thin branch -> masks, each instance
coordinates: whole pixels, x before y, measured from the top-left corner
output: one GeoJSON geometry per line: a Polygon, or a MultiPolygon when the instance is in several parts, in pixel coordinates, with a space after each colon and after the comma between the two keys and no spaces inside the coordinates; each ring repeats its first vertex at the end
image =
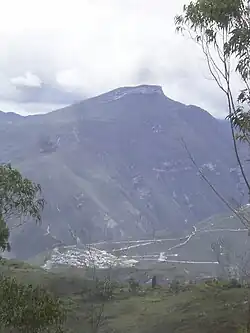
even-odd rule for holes
{"type": "MultiPolygon", "coordinates": [[[[241,160],[238,149],[235,135],[235,131],[231,117],[230,118],[230,124],[233,141],[234,150],[236,157],[238,163],[245,183],[248,189],[248,197],[249,195],[248,202],[250,199],[250,184],[245,173],[241,160]]],[[[227,67],[226,59],[226,55],[224,55],[224,59],[225,73],[227,73],[227,90],[226,94],[228,103],[229,115],[230,117],[233,114],[237,114],[231,89],[230,80],[230,74],[227,67]]]]}
{"type": "Polygon", "coordinates": [[[226,200],[216,189],[207,178],[197,164],[194,158],[188,148],[183,138],[181,138],[181,142],[189,157],[191,161],[197,170],[202,179],[205,181],[217,196],[230,210],[236,216],[237,216],[245,227],[249,228],[249,220],[243,216],[240,215],[237,210],[234,209],[226,200]]]}
{"type": "Polygon", "coordinates": [[[206,58],[209,70],[210,73],[221,90],[225,93],[226,93],[226,89],[224,88],[220,78],[220,73],[214,65],[214,61],[211,60],[213,59],[211,55],[208,51],[208,47],[204,45],[204,40],[201,45],[202,49],[203,52],[206,58]]]}

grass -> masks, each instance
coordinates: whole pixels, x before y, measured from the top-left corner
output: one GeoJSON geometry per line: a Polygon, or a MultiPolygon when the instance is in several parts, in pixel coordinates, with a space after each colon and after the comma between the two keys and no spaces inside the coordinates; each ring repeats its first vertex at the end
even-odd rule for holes
{"type": "MultiPolygon", "coordinates": [[[[246,325],[247,317],[247,309],[246,298],[250,289],[244,288],[227,288],[222,284],[203,284],[184,286],[181,292],[175,293],[168,287],[157,287],[154,291],[150,288],[143,288],[141,292],[134,295],[128,292],[127,285],[120,286],[114,290],[114,297],[109,301],[105,302],[102,324],[99,332],[108,333],[112,332],[119,333],[149,333],[153,332],[162,333],[202,333],[232,333],[238,332],[239,328],[246,325]]],[[[90,318],[92,314],[97,314],[102,304],[99,299],[91,300],[85,297],[85,293],[88,288],[93,288],[93,281],[84,279],[84,272],[80,270],[53,272],[47,272],[37,267],[11,260],[11,261],[4,260],[0,266],[0,271],[4,274],[11,274],[26,283],[40,284],[62,298],[68,310],[68,319],[66,325],[74,333],[91,332],[90,318]]]]}
{"type": "Polygon", "coordinates": [[[112,327],[117,332],[169,332],[183,332],[187,333],[202,332],[236,332],[238,328],[246,323],[246,306],[244,302],[246,290],[240,289],[220,290],[217,288],[208,288],[204,286],[195,286],[189,290],[176,295],[162,289],[150,293],[143,297],[132,297],[126,300],[116,302],[115,306],[109,305],[107,312],[112,317],[109,321],[109,327],[112,327]]]}

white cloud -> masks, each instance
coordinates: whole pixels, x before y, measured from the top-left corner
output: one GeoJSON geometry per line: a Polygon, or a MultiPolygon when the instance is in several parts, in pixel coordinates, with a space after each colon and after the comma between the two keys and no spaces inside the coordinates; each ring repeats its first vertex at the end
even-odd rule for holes
{"type": "Polygon", "coordinates": [[[76,69],[70,69],[66,70],[58,71],[56,74],[56,80],[58,84],[65,88],[65,90],[70,91],[77,89],[82,87],[83,82],[78,70],[76,69]]]}
{"type": "MultiPolygon", "coordinates": [[[[43,82],[50,85],[60,86],[62,90],[80,93],[84,96],[92,96],[120,86],[149,83],[162,85],[167,96],[185,103],[201,105],[216,115],[222,115],[223,97],[216,88],[214,83],[204,78],[205,66],[201,55],[193,42],[175,34],[174,16],[182,11],[182,6],[187,0],[52,0],[9,0],[1,4],[0,39],[1,52],[0,57],[0,87],[7,86],[3,90],[8,91],[8,98],[13,97],[13,104],[18,93],[10,87],[10,83],[38,86],[43,82]]],[[[37,111],[41,109],[41,101],[39,101],[37,111]]],[[[2,92],[0,98],[5,98],[2,92]]],[[[27,112],[31,111],[27,106],[27,112]]]]}
{"type": "Polygon", "coordinates": [[[12,78],[10,80],[12,84],[18,87],[18,86],[35,87],[41,87],[42,82],[38,76],[30,72],[26,72],[24,76],[20,76],[12,78]]]}

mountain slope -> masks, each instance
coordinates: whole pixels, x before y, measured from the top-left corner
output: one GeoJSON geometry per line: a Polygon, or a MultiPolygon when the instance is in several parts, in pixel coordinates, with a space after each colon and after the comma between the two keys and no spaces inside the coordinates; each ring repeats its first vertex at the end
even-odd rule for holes
{"type": "MultiPolygon", "coordinates": [[[[43,216],[43,229],[37,239],[40,249],[51,247],[53,242],[57,243],[74,244],[78,242],[90,242],[100,239],[116,239],[153,235],[157,232],[167,230],[177,230],[225,209],[223,205],[207,185],[199,177],[180,141],[183,138],[198,164],[216,187],[228,199],[233,197],[240,201],[240,194],[236,186],[240,183],[229,133],[222,124],[205,111],[193,106],[187,106],[169,99],[163,93],[160,86],[139,86],[120,88],[102,95],[45,115],[11,118],[12,122],[0,121],[0,136],[1,162],[10,161],[26,175],[41,184],[47,203],[43,216]]],[[[24,259],[38,252],[33,244],[23,254],[20,240],[20,230],[16,230],[12,237],[14,255],[24,259]]],[[[32,235],[32,225],[27,224],[24,229],[27,235],[32,235]]]]}

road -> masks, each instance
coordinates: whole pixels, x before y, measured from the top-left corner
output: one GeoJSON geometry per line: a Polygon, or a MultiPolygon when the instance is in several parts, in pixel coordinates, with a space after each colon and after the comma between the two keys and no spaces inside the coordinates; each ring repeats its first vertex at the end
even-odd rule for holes
{"type": "MultiPolygon", "coordinates": [[[[230,228],[226,229],[221,228],[213,229],[204,229],[198,230],[196,226],[194,225],[190,234],[184,237],[185,240],[183,242],[183,238],[174,238],[156,239],[125,241],[117,241],[112,243],[117,245],[129,244],[126,246],[122,246],[111,251],[114,253],[122,251],[127,251],[134,248],[138,248],[158,243],[163,243],[169,241],[181,241],[175,245],[170,247],[164,252],[157,254],[148,255],[140,256],[139,255],[135,256],[131,256],[131,258],[137,258],[143,260],[153,260],[161,262],[171,263],[198,264],[218,264],[218,261],[205,261],[183,260],[172,260],[171,257],[178,257],[178,254],[171,252],[174,250],[186,246],[196,235],[204,233],[210,233],[227,231],[228,232],[247,232],[247,229],[234,229],[230,228]]],[[[97,243],[89,244],[93,246],[108,244],[108,242],[103,241],[97,243]]]]}

